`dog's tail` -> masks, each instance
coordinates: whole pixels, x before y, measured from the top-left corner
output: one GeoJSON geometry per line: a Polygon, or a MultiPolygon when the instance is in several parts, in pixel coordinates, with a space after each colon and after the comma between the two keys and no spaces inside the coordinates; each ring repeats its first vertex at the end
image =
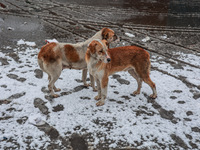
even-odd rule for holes
{"type": "Polygon", "coordinates": [[[38,64],[41,70],[45,72],[44,65],[43,66],[44,63],[43,56],[42,52],[43,50],[46,46],[45,44],[41,49],[38,55],[38,59],[36,60],[38,60],[38,64]]]}
{"type": "Polygon", "coordinates": [[[44,72],[43,60],[42,59],[38,59],[38,64],[42,71],[43,70],[44,72]]]}

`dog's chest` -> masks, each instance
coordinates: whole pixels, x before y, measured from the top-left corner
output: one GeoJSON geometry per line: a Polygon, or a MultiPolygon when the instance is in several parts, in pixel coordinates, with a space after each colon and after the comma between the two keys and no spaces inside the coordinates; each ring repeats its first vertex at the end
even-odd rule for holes
{"type": "Polygon", "coordinates": [[[103,77],[104,73],[104,70],[99,70],[96,66],[95,64],[90,64],[89,62],[88,67],[88,69],[91,75],[94,76],[94,77],[99,79],[103,77]]]}

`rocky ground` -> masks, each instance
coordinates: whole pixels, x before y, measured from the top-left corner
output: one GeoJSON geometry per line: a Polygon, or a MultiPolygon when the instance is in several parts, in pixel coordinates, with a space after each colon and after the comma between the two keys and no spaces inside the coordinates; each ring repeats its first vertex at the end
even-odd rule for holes
{"type": "MultiPolygon", "coordinates": [[[[200,126],[199,122],[200,106],[200,49],[200,31],[197,12],[184,13],[180,11],[174,11],[175,4],[166,2],[145,3],[137,3],[117,1],[104,1],[100,3],[87,0],[83,1],[45,0],[19,0],[15,1],[9,0],[2,0],[0,4],[0,108],[0,149],[72,149],[76,150],[95,149],[200,149],[200,126]],[[73,70],[64,70],[56,85],[63,90],[59,93],[61,97],[54,99],[50,98],[47,88],[47,76],[39,68],[37,64],[37,55],[41,46],[45,44],[45,39],[55,39],[61,42],[75,43],[86,40],[103,27],[112,28],[123,41],[112,46],[136,45],[145,48],[151,55],[152,68],[151,77],[157,86],[158,98],[154,100],[150,99],[151,89],[143,83],[142,93],[135,97],[131,94],[136,87],[136,82],[126,72],[118,73],[110,77],[108,95],[108,99],[105,105],[101,107],[96,107],[94,99],[95,93],[83,86],[81,80],[81,71],[73,70]],[[39,126],[33,125],[33,117],[44,123],[39,126]]],[[[188,5],[193,6],[192,0],[188,5]]],[[[185,5],[181,3],[179,6],[185,5]]]]}

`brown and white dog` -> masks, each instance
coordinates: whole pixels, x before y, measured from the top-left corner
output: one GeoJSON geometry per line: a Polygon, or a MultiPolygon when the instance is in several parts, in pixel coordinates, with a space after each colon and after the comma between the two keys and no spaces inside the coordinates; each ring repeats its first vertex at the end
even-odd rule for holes
{"type": "Polygon", "coordinates": [[[142,81],[146,82],[151,88],[153,92],[153,94],[149,97],[155,98],[157,97],[157,93],[155,84],[154,84],[150,78],[149,73],[150,75],[150,56],[148,52],[141,48],[140,47],[132,46],[119,47],[110,49],[107,48],[107,44],[106,40],[93,40],[89,45],[85,57],[88,69],[90,73],[95,79],[97,83],[98,93],[98,95],[94,98],[97,100],[101,100],[96,103],[97,107],[98,106],[104,105],[106,97],[107,97],[107,88],[108,84],[109,76],[117,72],[122,71],[127,71],[137,80],[138,86],[137,90],[132,93],[135,95],[140,94],[141,87],[142,85],[142,81]]]}
{"type": "Polygon", "coordinates": [[[96,39],[100,39],[100,40],[104,39],[109,43],[118,39],[114,31],[108,28],[103,28],[103,29],[99,31],[92,37],[84,42],[76,43],[78,44],[62,43],[54,43],[56,42],[49,43],[43,46],[40,51],[38,55],[38,63],[41,69],[48,74],[48,78],[49,82],[48,87],[51,94],[54,98],[58,97],[59,95],[54,93],[54,91],[56,92],[61,90],[57,88],[56,88],[54,84],[56,82],[60,75],[62,70],[66,68],[73,69],[83,69],[82,78],[84,85],[89,86],[86,84],[87,70],[87,65],[85,61],[85,55],[88,45],[92,40],[96,39]]]}

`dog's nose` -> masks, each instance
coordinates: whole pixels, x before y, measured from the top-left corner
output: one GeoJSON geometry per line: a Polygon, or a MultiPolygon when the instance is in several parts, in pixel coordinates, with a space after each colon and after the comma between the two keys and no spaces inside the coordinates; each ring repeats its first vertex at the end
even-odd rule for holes
{"type": "Polygon", "coordinates": [[[107,62],[110,62],[112,60],[109,58],[107,58],[107,62]]]}

